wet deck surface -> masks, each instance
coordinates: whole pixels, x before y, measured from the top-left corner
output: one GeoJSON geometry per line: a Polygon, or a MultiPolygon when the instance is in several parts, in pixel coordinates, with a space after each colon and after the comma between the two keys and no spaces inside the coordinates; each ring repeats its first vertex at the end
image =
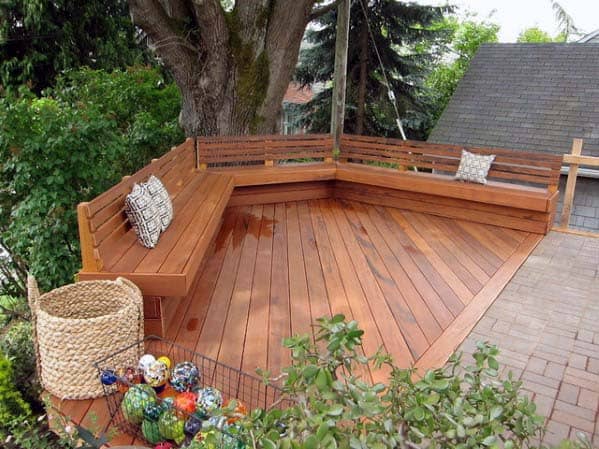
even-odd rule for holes
{"type": "MultiPolygon", "coordinates": [[[[192,293],[180,303],[166,338],[250,373],[260,366],[276,372],[290,362],[289,353],[282,348],[280,340],[292,334],[313,332],[311,323],[320,316],[340,313],[357,320],[365,331],[363,350],[370,355],[382,345],[402,367],[414,365],[420,369],[441,366],[467,335],[543,236],[491,226],[395,209],[329,199],[228,208],[217,240],[215,253],[209,260],[192,293]]],[[[74,421],[98,430],[105,429],[109,421],[104,400],[63,402],[58,407],[74,421]]],[[[364,378],[384,380],[385,372],[371,370],[363,373],[364,378]]],[[[131,443],[131,437],[118,434],[112,444],[131,443]]]]}

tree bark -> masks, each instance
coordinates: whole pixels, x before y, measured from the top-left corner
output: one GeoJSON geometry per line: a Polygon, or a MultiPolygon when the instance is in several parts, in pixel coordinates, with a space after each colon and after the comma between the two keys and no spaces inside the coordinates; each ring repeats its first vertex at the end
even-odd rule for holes
{"type": "Polygon", "coordinates": [[[358,90],[358,95],[356,109],[356,134],[363,135],[365,119],[366,91],[368,60],[368,33],[367,24],[363,23],[360,30],[360,53],[359,65],[360,69],[359,73],[358,90]]]}
{"type": "Polygon", "coordinates": [[[182,94],[180,122],[187,135],[230,135],[254,133],[271,133],[276,131],[284,94],[294,72],[302,37],[312,11],[315,0],[237,0],[232,11],[224,11],[219,0],[128,0],[133,22],[147,34],[157,55],[171,72],[182,94]]]}

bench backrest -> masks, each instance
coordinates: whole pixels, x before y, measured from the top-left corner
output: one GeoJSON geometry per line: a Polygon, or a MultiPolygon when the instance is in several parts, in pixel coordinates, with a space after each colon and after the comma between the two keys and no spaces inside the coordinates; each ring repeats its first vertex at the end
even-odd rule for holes
{"type": "Polygon", "coordinates": [[[187,139],[184,143],[172,149],[161,157],[156,159],[133,175],[124,177],[122,181],[89,202],[80,203],[77,208],[83,267],[83,271],[98,271],[102,269],[102,261],[116,250],[119,241],[131,228],[124,212],[124,201],[126,196],[131,190],[134,184],[144,182],[153,174],[161,179],[171,196],[175,196],[197,171],[195,168],[193,139],[187,139]]]}
{"type": "Polygon", "coordinates": [[[251,136],[232,136],[198,137],[198,148],[200,164],[213,165],[221,165],[247,163],[251,164],[262,163],[266,165],[287,160],[321,160],[332,159],[333,140],[330,134],[304,134],[302,135],[273,135],[251,136]]]}
{"type": "Polygon", "coordinates": [[[405,141],[398,139],[349,135],[343,135],[341,140],[340,159],[344,160],[348,159],[363,161],[394,164],[405,168],[416,167],[420,169],[451,173],[455,173],[459,164],[462,148],[474,153],[488,155],[493,153],[496,157],[489,173],[489,178],[495,180],[540,186],[553,190],[557,189],[562,161],[561,155],[533,152],[490,148],[475,148],[446,144],[435,144],[417,141],[405,141]]]}

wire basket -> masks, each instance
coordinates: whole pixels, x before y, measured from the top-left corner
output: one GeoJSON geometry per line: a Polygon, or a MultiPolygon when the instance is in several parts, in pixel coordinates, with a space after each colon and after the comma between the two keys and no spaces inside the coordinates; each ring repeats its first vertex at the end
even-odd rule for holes
{"type": "MultiPolygon", "coordinates": [[[[185,361],[190,361],[198,367],[201,375],[198,387],[212,387],[218,389],[222,394],[225,400],[234,399],[243,403],[248,410],[252,410],[256,408],[268,408],[276,402],[282,404],[287,401],[281,400],[283,390],[273,385],[266,385],[262,379],[221,363],[215,360],[169,341],[156,336],[147,336],[142,340],[127,346],[95,363],[99,376],[104,370],[131,367],[136,367],[142,354],[152,354],[156,356],[166,356],[172,361],[173,365],[185,361]],[[123,354],[137,354],[123,365],[123,354]]],[[[139,425],[132,424],[124,417],[121,406],[125,392],[117,383],[112,385],[103,385],[108,408],[111,418],[111,424],[117,427],[122,431],[137,438],[145,440],[139,425]]]]}

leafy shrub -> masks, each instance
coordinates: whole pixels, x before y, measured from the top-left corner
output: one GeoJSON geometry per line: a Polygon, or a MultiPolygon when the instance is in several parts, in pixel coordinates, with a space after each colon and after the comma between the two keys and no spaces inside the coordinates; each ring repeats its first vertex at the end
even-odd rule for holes
{"type": "MultiPolygon", "coordinates": [[[[396,367],[389,356],[379,353],[367,358],[360,353],[362,333],[355,321],[347,322],[339,315],[329,319],[320,319],[315,343],[309,336],[299,336],[286,339],[284,343],[292,352],[292,365],[284,370],[283,399],[290,403],[289,407],[254,410],[241,424],[252,447],[266,449],[300,449],[471,448],[490,447],[517,448],[528,447],[543,434],[542,418],[535,414],[536,407],[527,397],[518,395],[521,384],[510,376],[503,380],[497,379],[497,347],[479,343],[474,365],[463,366],[459,355],[452,357],[446,368],[427,371],[420,380],[415,380],[415,371],[396,367]],[[370,368],[386,368],[390,374],[388,383],[369,384],[355,374],[370,368]]],[[[269,373],[263,373],[265,380],[269,382],[269,373]]]]}
{"type": "Polygon", "coordinates": [[[0,338],[0,352],[10,360],[14,371],[15,385],[21,393],[24,399],[35,408],[41,410],[42,406],[39,400],[41,389],[38,379],[36,377],[36,356],[32,339],[32,326],[31,322],[25,321],[16,321],[6,328],[3,334],[0,338]]]}
{"type": "Polygon", "coordinates": [[[30,271],[38,278],[41,288],[46,290],[71,281],[80,264],[76,211],[77,204],[95,197],[115,183],[124,175],[136,170],[183,139],[183,135],[177,123],[181,100],[174,85],[165,85],[156,69],[135,68],[127,71],[108,73],[86,69],[69,73],[62,78],[55,89],[46,91],[40,99],[23,88],[17,96],[8,96],[0,100],[0,241],[29,266],[30,271]]]}
{"type": "Polygon", "coordinates": [[[24,299],[25,298],[16,297],[5,295],[0,295],[0,329],[5,326],[13,320],[18,318],[22,318],[28,316],[28,307],[24,299]]]}
{"type": "Polygon", "coordinates": [[[31,413],[29,406],[23,399],[20,393],[14,386],[14,375],[11,363],[7,358],[0,354],[0,423],[6,423],[14,421],[16,419],[23,419],[28,417],[31,413]]]}

